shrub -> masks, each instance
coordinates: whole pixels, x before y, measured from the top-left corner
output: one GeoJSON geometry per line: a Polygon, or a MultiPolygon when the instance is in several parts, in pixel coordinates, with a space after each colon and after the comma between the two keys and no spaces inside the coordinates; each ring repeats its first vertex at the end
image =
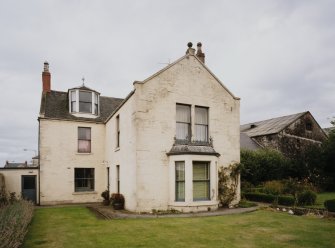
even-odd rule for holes
{"type": "Polygon", "coordinates": [[[106,190],[101,193],[101,197],[104,198],[103,203],[103,204],[107,206],[108,205],[110,204],[110,197],[109,192],[110,191],[106,190]]]}
{"type": "Polygon", "coordinates": [[[238,207],[241,208],[248,208],[253,207],[258,205],[255,203],[244,200],[242,200],[238,203],[238,207]]]}
{"type": "Polygon", "coordinates": [[[33,214],[33,203],[23,200],[17,200],[12,204],[8,204],[0,208],[0,247],[20,247],[27,232],[27,228],[32,218],[33,214]]]}
{"type": "Polygon", "coordinates": [[[289,206],[293,206],[295,203],[295,198],[293,196],[289,195],[282,195],[278,196],[278,204],[280,205],[289,206]]]}
{"type": "Polygon", "coordinates": [[[111,201],[112,205],[115,210],[119,210],[124,209],[124,206],[125,200],[123,195],[118,193],[113,193],[111,197],[111,201]]]}
{"type": "Polygon", "coordinates": [[[271,194],[260,193],[254,192],[256,193],[244,193],[244,197],[248,200],[260,202],[271,203],[276,199],[276,196],[275,196],[271,194]]]}
{"type": "Polygon", "coordinates": [[[282,194],[284,189],[284,185],[281,181],[277,180],[272,180],[274,181],[269,181],[264,184],[264,189],[263,187],[264,193],[270,194],[277,195],[278,195],[282,194]]]}
{"type": "Polygon", "coordinates": [[[304,191],[300,193],[297,195],[297,199],[298,205],[314,205],[316,201],[317,195],[316,193],[310,190],[304,190],[304,191]]]}
{"type": "Polygon", "coordinates": [[[332,200],[326,200],[324,203],[325,208],[329,211],[331,212],[335,212],[335,199],[330,199],[332,200]]]}

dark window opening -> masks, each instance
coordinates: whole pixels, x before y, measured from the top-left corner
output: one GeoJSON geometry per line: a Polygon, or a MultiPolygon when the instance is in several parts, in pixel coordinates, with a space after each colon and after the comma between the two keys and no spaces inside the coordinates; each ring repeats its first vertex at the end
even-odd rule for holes
{"type": "Polygon", "coordinates": [[[306,130],[311,131],[312,131],[312,129],[313,127],[311,122],[306,122],[306,130]]]}
{"type": "Polygon", "coordinates": [[[90,191],[94,191],[94,168],[75,168],[75,192],[90,191]]]}

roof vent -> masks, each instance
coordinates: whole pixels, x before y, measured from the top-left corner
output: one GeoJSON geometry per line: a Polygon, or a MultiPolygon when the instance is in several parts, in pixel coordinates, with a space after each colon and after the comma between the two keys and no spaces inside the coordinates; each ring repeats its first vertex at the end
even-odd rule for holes
{"type": "Polygon", "coordinates": [[[250,127],[251,128],[253,128],[258,127],[254,124],[251,124],[250,127]]]}

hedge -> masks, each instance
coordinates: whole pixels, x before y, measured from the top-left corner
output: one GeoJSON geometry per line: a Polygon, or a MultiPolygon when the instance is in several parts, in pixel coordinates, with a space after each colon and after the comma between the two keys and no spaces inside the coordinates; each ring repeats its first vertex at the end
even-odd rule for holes
{"type": "Polygon", "coordinates": [[[271,194],[259,193],[255,192],[252,192],[248,193],[244,193],[244,197],[248,200],[260,202],[271,203],[276,199],[276,196],[275,196],[271,194]]]}
{"type": "Polygon", "coordinates": [[[335,212],[335,199],[330,199],[332,200],[326,200],[324,203],[325,208],[329,211],[331,212],[335,212]]]}
{"type": "Polygon", "coordinates": [[[276,201],[278,198],[278,203],[279,205],[290,206],[294,205],[295,201],[295,199],[293,196],[283,195],[277,196],[270,194],[260,193],[254,192],[250,192],[252,193],[244,193],[244,196],[247,200],[259,202],[272,203],[276,201]]]}
{"type": "Polygon", "coordinates": [[[20,247],[24,239],[29,224],[32,218],[33,214],[33,210],[34,208],[32,203],[24,200],[19,200],[7,205],[2,206],[0,209],[0,247],[13,248],[20,247]]]}
{"type": "Polygon", "coordinates": [[[282,195],[278,196],[278,204],[280,205],[289,206],[293,206],[295,203],[295,198],[293,196],[287,195],[282,195]]]}

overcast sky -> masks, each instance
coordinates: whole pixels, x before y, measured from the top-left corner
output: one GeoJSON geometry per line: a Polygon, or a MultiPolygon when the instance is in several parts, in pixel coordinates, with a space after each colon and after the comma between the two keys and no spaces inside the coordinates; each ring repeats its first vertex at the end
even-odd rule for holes
{"type": "Polygon", "coordinates": [[[106,96],[125,97],[133,88],[132,81],[144,79],[185,54],[187,42],[202,42],[207,65],[235,95],[241,97],[241,124],[309,110],[323,128],[330,126],[330,119],[335,116],[335,0],[273,0],[233,1],[229,0],[209,1],[157,1],[109,1],[49,0],[33,1],[0,0],[0,82],[1,86],[0,111],[0,167],[7,161],[29,161],[37,148],[38,117],[41,93],[41,74],[44,60],[48,61],[50,65],[52,89],[64,91],[70,88],[81,84],[81,78],[85,77],[87,86],[95,89],[106,96]]]}

